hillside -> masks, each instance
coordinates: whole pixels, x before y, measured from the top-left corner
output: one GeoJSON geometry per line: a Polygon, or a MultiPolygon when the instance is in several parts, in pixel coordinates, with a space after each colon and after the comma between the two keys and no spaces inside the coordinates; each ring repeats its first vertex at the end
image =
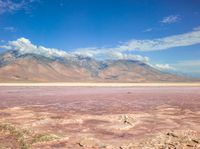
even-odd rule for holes
{"type": "Polygon", "coordinates": [[[99,61],[89,57],[80,56],[80,55],[75,56],[57,57],[50,57],[42,55],[31,53],[22,54],[18,51],[14,50],[9,51],[5,52],[0,55],[0,81],[3,82],[183,82],[191,80],[172,74],[166,73],[156,69],[141,61],[125,59],[126,60],[103,60],[99,61]]]}

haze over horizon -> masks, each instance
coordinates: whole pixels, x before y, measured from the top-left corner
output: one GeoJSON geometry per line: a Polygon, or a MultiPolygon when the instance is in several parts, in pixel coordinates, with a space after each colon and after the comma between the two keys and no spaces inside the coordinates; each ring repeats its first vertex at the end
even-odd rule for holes
{"type": "Polygon", "coordinates": [[[55,0],[50,1],[40,0],[0,0],[0,52],[13,49],[26,53],[31,53],[42,54],[47,56],[56,55],[62,56],[68,54],[77,54],[92,57],[98,59],[132,59],[141,61],[149,64],[161,70],[188,74],[188,75],[200,77],[200,8],[200,1],[196,0],[178,0],[174,1],[144,0],[140,1],[132,0],[84,0],[55,0]]]}

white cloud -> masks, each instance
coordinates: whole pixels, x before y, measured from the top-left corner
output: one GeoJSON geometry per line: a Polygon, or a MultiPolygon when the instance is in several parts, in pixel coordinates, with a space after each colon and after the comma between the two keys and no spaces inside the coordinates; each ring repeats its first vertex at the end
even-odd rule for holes
{"type": "Polygon", "coordinates": [[[155,68],[159,69],[160,70],[174,70],[176,69],[168,64],[155,64],[155,68]]]}
{"type": "Polygon", "coordinates": [[[106,53],[107,57],[107,58],[116,59],[121,59],[126,60],[124,59],[136,60],[141,61],[147,63],[148,63],[150,59],[149,58],[149,57],[139,55],[131,54],[124,53],[120,52],[111,51],[106,53]]]}
{"type": "MultiPolygon", "coordinates": [[[[132,40],[125,43],[121,43],[121,44],[115,47],[103,48],[92,47],[88,48],[84,48],[74,49],[74,51],[69,53],[58,49],[51,48],[47,48],[43,46],[37,46],[31,43],[31,41],[25,38],[20,38],[15,41],[11,41],[6,45],[1,46],[0,48],[7,49],[13,49],[18,50],[22,53],[33,53],[51,57],[54,56],[72,56],[79,55],[91,57],[98,59],[130,59],[142,61],[146,63],[150,64],[149,59],[148,57],[133,54],[131,51],[150,51],[163,50],[171,48],[184,46],[188,46],[196,44],[200,44],[200,30],[196,30],[187,33],[160,38],[156,39],[148,40],[132,40]]],[[[176,66],[184,68],[183,64],[186,65],[198,63],[186,62],[182,62],[177,65],[173,65],[171,66],[168,64],[156,64],[155,68],[156,67],[163,70],[169,69],[173,70],[176,66]]]]}
{"type": "MultiPolygon", "coordinates": [[[[118,52],[123,54],[127,52],[128,51],[150,51],[165,50],[171,48],[186,46],[192,46],[190,45],[200,44],[200,30],[196,30],[198,31],[193,31],[186,33],[156,39],[148,40],[136,40],[134,39],[127,42],[121,44],[115,47],[104,48],[91,47],[93,48],[84,48],[74,49],[73,53],[79,55],[83,55],[91,57],[101,57],[105,56],[109,53],[118,52]]],[[[14,48],[24,52],[33,52],[37,51],[37,53],[41,51],[39,50],[45,51],[48,53],[58,53],[55,55],[63,55],[63,52],[59,52],[61,51],[57,49],[46,48],[42,46],[36,46],[32,44],[29,40],[24,38],[21,38],[15,41],[9,42],[9,46],[11,46],[14,48]]]]}
{"type": "Polygon", "coordinates": [[[149,58],[145,56],[138,55],[132,54],[128,54],[123,52],[110,50],[111,49],[105,49],[101,48],[103,49],[93,48],[85,48],[81,49],[77,49],[73,52],[74,53],[72,54],[79,55],[90,57],[102,59],[128,59],[141,61],[147,63],[149,60],[149,58]]]}
{"type": "Polygon", "coordinates": [[[17,2],[15,2],[11,0],[0,0],[0,14],[2,14],[8,12],[12,12],[17,11],[22,9],[26,9],[28,5],[29,4],[37,0],[21,0],[17,2]]]}
{"type": "Polygon", "coordinates": [[[166,24],[170,24],[175,23],[181,20],[181,19],[179,15],[171,15],[166,17],[165,17],[159,22],[166,24]]]}
{"type": "Polygon", "coordinates": [[[135,50],[146,51],[150,51],[163,50],[171,48],[184,46],[188,46],[196,44],[200,44],[200,30],[196,31],[192,31],[187,33],[177,35],[169,36],[167,37],[150,40],[134,40],[136,39],[127,42],[115,48],[116,50],[123,51],[130,50],[128,51],[135,50]]]}
{"type": "Polygon", "coordinates": [[[0,46],[1,49],[11,50],[13,48],[11,46],[7,45],[2,45],[4,46],[0,46]]]}
{"type": "Polygon", "coordinates": [[[81,48],[75,49],[73,53],[77,55],[80,55],[88,57],[95,57],[100,54],[104,53],[105,51],[97,49],[96,47],[90,47],[88,48],[81,48]]]}
{"type": "Polygon", "coordinates": [[[52,57],[53,56],[68,56],[69,54],[67,52],[60,50],[52,48],[46,48],[42,46],[37,46],[31,43],[31,41],[25,38],[20,38],[15,41],[10,41],[7,46],[7,48],[9,48],[20,51],[22,53],[27,53],[40,54],[40,55],[52,57]]]}
{"type": "MultiPolygon", "coordinates": [[[[102,55],[102,56],[113,52],[126,53],[126,51],[152,51],[163,50],[171,48],[179,47],[184,46],[188,46],[196,44],[200,44],[200,30],[196,30],[198,31],[192,31],[187,33],[176,35],[161,38],[149,40],[136,40],[134,39],[127,42],[121,44],[115,47],[104,48],[91,47],[93,48],[84,48],[76,49],[74,50],[74,54],[84,55],[86,56],[93,57],[102,55]]],[[[29,40],[24,38],[21,38],[15,41],[9,42],[9,46],[11,46],[16,49],[20,49],[20,51],[28,52],[28,51],[32,50],[32,52],[36,51],[39,52],[40,50],[45,51],[48,53],[61,53],[58,55],[63,55],[63,52],[57,52],[60,50],[56,49],[52,49],[41,46],[38,47],[32,44],[29,40]],[[50,51],[47,50],[51,49],[50,50],[50,51]]]]}
{"type": "Polygon", "coordinates": [[[150,28],[148,28],[143,31],[144,32],[150,32],[154,29],[150,28]]]}
{"type": "Polygon", "coordinates": [[[200,44],[200,30],[195,30],[197,31],[193,31],[186,33],[175,35],[149,40],[150,39],[142,40],[138,40],[134,39],[127,42],[122,43],[119,45],[115,47],[105,48],[85,48],[81,50],[82,53],[86,52],[86,53],[90,52],[90,54],[98,53],[98,51],[105,51],[103,52],[110,51],[115,51],[119,52],[130,51],[151,51],[166,50],[166,49],[179,47],[195,45],[196,44],[200,44]]]}
{"type": "Polygon", "coordinates": [[[118,51],[114,51],[109,49],[88,48],[83,48],[77,49],[70,53],[66,52],[62,50],[51,48],[47,48],[43,46],[37,46],[31,43],[31,41],[25,38],[20,38],[16,40],[8,42],[8,44],[6,45],[0,46],[0,48],[11,50],[9,49],[17,50],[21,53],[23,54],[30,53],[37,54],[50,57],[64,57],[69,56],[73,57],[77,55],[78,55],[95,58],[98,59],[128,59],[141,61],[146,63],[149,62],[149,58],[145,56],[130,54],[118,51]]]}
{"type": "Polygon", "coordinates": [[[9,41],[7,45],[0,46],[0,48],[10,50],[17,50],[22,54],[38,54],[47,57],[68,57],[73,58],[77,56],[77,55],[90,57],[93,58],[103,60],[103,59],[124,60],[135,60],[143,62],[153,67],[162,71],[167,71],[174,70],[176,69],[168,64],[157,64],[155,65],[151,64],[149,57],[134,54],[130,53],[126,53],[126,51],[118,51],[111,49],[107,48],[109,49],[104,48],[100,49],[94,47],[88,48],[83,48],[77,49],[74,51],[70,53],[66,52],[62,50],[51,48],[47,48],[43,46],[39,46],[32,44],[30,40],[25,38],[20,38],[14,41],[9,41]]]}
{"type": "Polygon", "coordinates": [[[6,31],[13,32],[17,31],[16,30],[14,27],[10,26],[2,28],[6,31]]]}

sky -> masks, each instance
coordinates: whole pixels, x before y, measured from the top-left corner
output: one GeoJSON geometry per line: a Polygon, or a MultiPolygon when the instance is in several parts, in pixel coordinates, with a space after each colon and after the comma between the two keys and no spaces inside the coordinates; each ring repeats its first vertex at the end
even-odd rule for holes
{"type": "Polygon", "coordinates": [[[133,59],[140,60],[152,66],[164,71],[171,71],[190,75],[200,77],[200,0],[0,0],[0,51],[15,49],[25,52],[31,52],[52,55],[78,54],[93,57],[97,59],[133,59]]]}

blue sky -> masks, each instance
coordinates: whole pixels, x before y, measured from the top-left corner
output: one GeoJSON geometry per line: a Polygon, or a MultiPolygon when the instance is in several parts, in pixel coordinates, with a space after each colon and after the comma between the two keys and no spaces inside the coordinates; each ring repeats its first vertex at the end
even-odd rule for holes
{"type": "Polygon", "coordinates": [[[99,58],[118,58],[129,58],[142,60],[160,69],[181,72],[200,77],[200,0],[0,0],[0,47],[1,51],[11,48],[23,49],[19,43],[27,44],[26,48],[31,45],[32,49],[36,51],[43,48],[36,48],[40,46],[47,48],[53,48],[57,50],[64,50],[67,52],[85,54],[99,58]],[[34,49],[32,45],[37,46],[34,49]]]}

